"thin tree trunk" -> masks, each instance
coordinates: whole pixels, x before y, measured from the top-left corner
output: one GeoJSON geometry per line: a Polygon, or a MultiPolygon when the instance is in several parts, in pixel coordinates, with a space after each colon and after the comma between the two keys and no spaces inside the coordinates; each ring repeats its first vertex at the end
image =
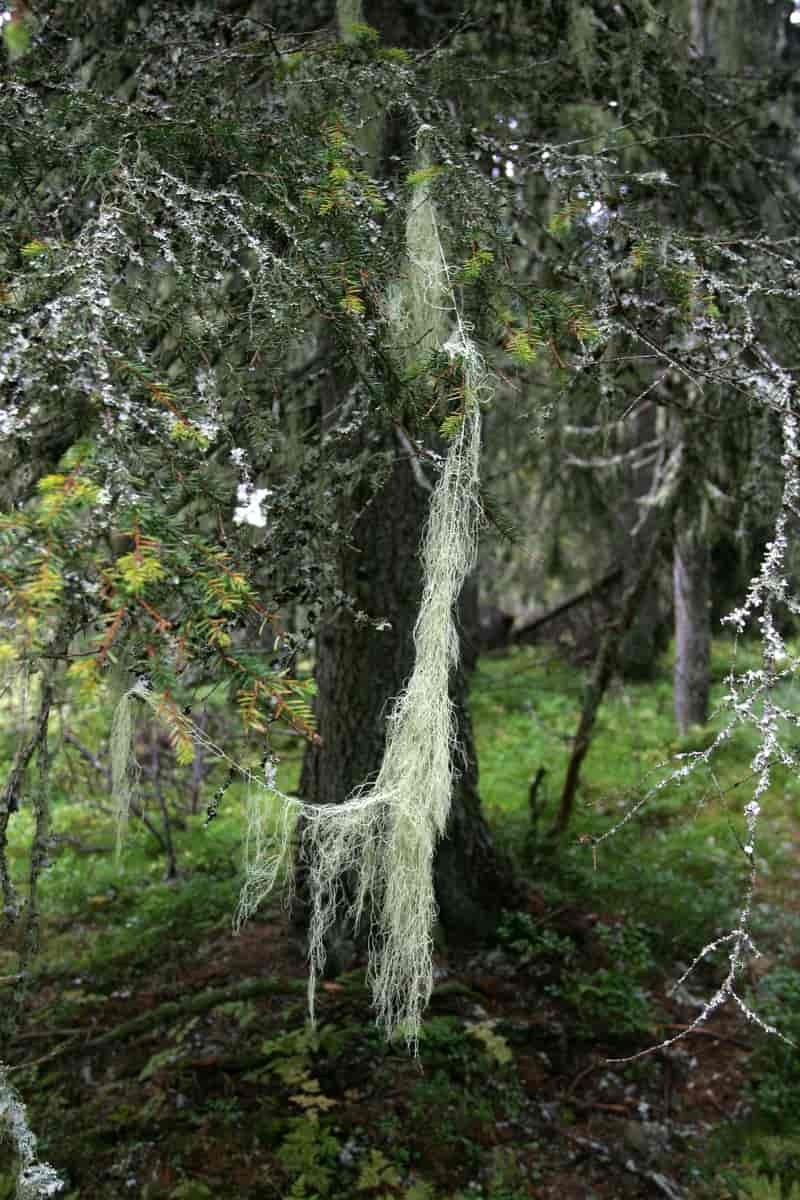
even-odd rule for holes
{"type": "Polygon", "coordinates": [[[0,883],[2,887],[4,924],[13,924],[19,916],[20,906],[16,891],[12,881],[6,853],[7,841],[7,828],[10,816],[18,811],[21,792],[27,768],[47,729],[52,698],[52,687],[43,683],[34,732],[28,742],[19,742],[9,772],[4,789],[0,795],[0,883]]]}
{"type": "MultiPolygon", "coordinates": [[[[620,675],[627,679],[639,680],[652,678],[659,653],[667,647],[669,639],[668,614],[662,611],[661,591],[657,574],[654,570],[642,590],[632,617],[622,636],[618,651],[617,665],[620,675]]],[[[640,503],[652,488],[657,466],[641,467],[630,468],[625,472],[624,496],[619,509],[617,560],[622,562],[626,581],[635,576],[639,570],[640,540],[631,536],[641,517],[640,503]]],[[[635,417],[630,434],[630,449],[645,444],[658,436],[658,411],[656,405],[645,405],[635,417]]]]}
{"type": "Polygon", "coordinates": [[[571,819],[583,761],[590,747],[596,717],[609,683],[618,664],[622,642],[636,615],[640,602],[650,583],[657,564],[662,536],[672,519],[677,501],[678,485],[674,478],[669,496],[664,499],[657,513],[636,541],[639,553],[633,556],[638,565],[624,591],[619,614],[615,621],[609,625],[602,639],[595,663],[585,689],[581,714],[568,764],[558,812],[551,832],[552,836],[560,837],[566,832],[571,819]]]}
{"type": "Polygon", "coordinates": [[[29,854],[28,896],[24,912],[24,923],[20,945],[18,972],[25,974],[32,959],[38,954],[40,943],[39,881],[42,873],[47,866],[52,845],[51,834],[50,789],[50,750],[48,740],[49,724],[54,692],[52,676],[49,671],[42,679],[41,721],[36,759],[37,776],[31,791],[31,800],[34,814],[35,826],[29,854]]]}
{"type": "Polygon", "coordinates": [[[710,549],[707,541],[696,527],[684,521],[675,539],[673,557],[675,633],[674,701],[676,722],[681,735],[686,734],[692,725],[705,723],[707,719],[710,687],[710,549]]]}

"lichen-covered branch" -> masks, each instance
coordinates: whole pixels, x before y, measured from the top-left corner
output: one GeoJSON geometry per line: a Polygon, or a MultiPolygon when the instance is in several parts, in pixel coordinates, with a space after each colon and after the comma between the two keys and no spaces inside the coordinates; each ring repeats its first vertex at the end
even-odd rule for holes
{"type": "Polygon", "coordinates": [[[29,1125],[24,1104],[8,1080],[6,1067],[0,1062],[0,1138],[5,1134],[11,1140],[17,1162],[16,1200],[40,1200],[57,1195],[63,1188],[64,1184],[53,1167],[38,1160],[36,1153],[36,1138],[29,1125]]]}

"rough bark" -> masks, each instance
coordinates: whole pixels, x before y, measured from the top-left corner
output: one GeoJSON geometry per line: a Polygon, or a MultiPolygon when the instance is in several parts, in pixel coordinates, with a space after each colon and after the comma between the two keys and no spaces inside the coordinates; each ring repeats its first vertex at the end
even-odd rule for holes
{"type": "MultiPolygon", "coordinates": [[[[660,581],[655,571],[644,586],[631,619],[624,631],[618,648],[617,669],[624,678],[635,680],[652,678],[659,654],[668,646],[670,632],[668,608],[662,610],[660,581]]],[[[624,497],[619,507],[615,561],[622,561],[626,581],[637,574],[641,550],[641,540],[631,535],[641,520],[641,502],[652,489],[654,467],[639,467],[626,471],[624,482],[624,497]]],[[[629,448],[643,445],[657,436],[657,411],[655,405],[644,405],[632,424],[629,448]]]]}
{"type": "Polygon", "coordinates": [[[675,539],[673,554],[673,567],[675,634],[674,702],[676,723],[682,736],[695,724],[704,724],[707,719],[710,685],[710,546],[696,526],[682,521],[675,539]]]}

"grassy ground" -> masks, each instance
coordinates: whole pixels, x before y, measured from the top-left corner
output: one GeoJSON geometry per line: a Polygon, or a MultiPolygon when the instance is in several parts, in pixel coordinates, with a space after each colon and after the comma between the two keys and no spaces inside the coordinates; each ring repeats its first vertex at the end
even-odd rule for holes
{"type": "MultiPolygon", "coordinates": [[[[635,1061],[617,1062],[686,1028],[725,973],[723,948],[673,996],[667,989],[702,946],[734,924],[746,877],[741,814],[755,741],[744,731],[729,740],[713,767],[660,791],[637,818],[594,854],[582,835],[599,836],[659,777],[668,755],[706,745],[722,715],[681,743],[674,734],[668,659],[654,682],[616,686],[602,712],[569,842],[554,853],[545,836],[554,809],[580,701],[581,675],[558,660],[528,649],[480,661],[472,691],[484,804],[495,838],[510,850],[529,884],[525,907],[503,917],[492,943],[439,958],[437,986],[416,1062],[373,1028],[362,970],[323,985],[317,1034],[305,1026],[304,961],[278,900],[235,939],[229,931],[241,877],[244,795],[231,788],[216,821],[204,831],[200,812],[174,833],[181,878],[169,884],[151,834],[133,824],[121,869],[114,862],[103,790],[87,771],[61,764],[55,826],[63,839],[42,887],[46,924],[43,949],[16,1036],[4,1052],[40,1136],[42,1154],[66,1174],[68,1200],[249,1198],[456,1200],[592,1200],[679,1195],[704,1200],[798,1200],[800,1189],[800,1070],[794,1048],[762,1034],[729,1006],[685,1040],[635,1061]],[[544,766],[539,823],[532,823],[527,801],[530,779],[544,766]]],[[[800,781],[777,775],[765,809],[755,921],[763,954],[741,987],[760,1013],[800,1039],[800,987],[796,893],[800,781]]],[[[15,867],[21,876],[31,823],[25,811],[12,821],[15,867]]],[[[297,778],[300,746],[287,740],[280,782],[289,789],[297,778]]],[[[96,746],[108,714],[84,715],[81,739],[96,746]]],[[[714,650],[715,689],[719,696],[731,646],[721,643],[714,650]]],[[[11,1195],[11,1176],[0,1151],[0,1200],[11,1195]]],[[[0,977],[14,972],[11,949],[0,953],[0,977]]]]}

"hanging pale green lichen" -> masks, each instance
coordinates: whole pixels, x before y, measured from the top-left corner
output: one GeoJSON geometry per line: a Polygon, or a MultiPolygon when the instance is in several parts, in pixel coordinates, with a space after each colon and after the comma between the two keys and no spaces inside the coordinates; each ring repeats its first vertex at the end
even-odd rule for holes
{"type": "Polygon", "coordinates": [[[432,128],[423,124],[418,131],[416,139],[416,169],[405,180],[411,189],[405,227],[406,264],[399,278],[387,288],[384,307],[395,341],[395,353],[408,366],[425,360],[434,351],[442,347],[446,339],[448,318],[452,319],[454,309],[445,256],[440,240],[432,191],[433,182],[442,168],[432,160],[430,142],[432,128]]]}
{"type": "Polygon", "coordinates": [[[236,917],[237,926],[249,917],[273,888],[282,864],[290,859],[291,824],[289,807],[304,818],[301,853],[310,866],[309,1007],[313,1021],[316,980],[325,963],[325,936],[344,906],[357,929],[366,909],[371,924],[369,974],[378,1021],[389,1037],[400,1031],[415,1049],[421,1018],[433,986],[432,929],[436,914],[433,878],[433,857],[437,841],[445,832],[453,784],[454,714],[448,686],[450,670],[457,663],[459,642],[453,611],[464,581],[474,564],[479,514],[477,497],[480,442],[480,359],[467,342],[449,349],[462,358],[467,400],[462,427],[450,447],[440,479],[434,491],[423,548],[424,592],[414,632],[415,664],[410,680],[391,710],[382,768],[374,782],[361,788],[342,805],[315,806],[280,797],[286,802],[279,836],[270,835],[263,795],[251,794],[247,874],[236,917]],[[354,880],[353,897],[346,896],[342,881],[346,876],[354,880]]]}
{"type": "Polygon", "coordinates": [[[134,755],[134,737],[135,731],[134,714],[135,700],[143,696],[143,689],[137,685],[123,693],[116,706],[112,720],[110,738],[110,752],[112,779],[112,802],[116,836],[116,852],[119,857],[128,822],[130,806],[139,769],[134,755]]]}
{"type": "MultiPolygon", "coordinates": [[[[433,495],[422,551],[423,595],[414,633],[415,663],[410,680],[390,713],[383,764],[375,781],[362,787],[343,804],[331,806],[292,805],[304,817],[301,851],[310,866],[309,1008],[313,1020],[316,979],[325,965],[325,936],[344,907],[357,928],[367,908],[371,927],[369,976],[379,1023],[390,1037],[399,1030],[415,1049],[422,1015],[433,985],[432,930],[436,912],[433,877],[434,847],[446,828],[452,791],[455,720],[449,693],[449,675],[458,658],[459,642],[453,611],[465,579],[474,564],[477,546],[481,394],[486,384],[480,355],[465,333],[452,294],[431,191],[431,167],[424,126],[416,140],[419,154],[406,227],[407,265],[387,298],[387,315],[397,337],[399,355],[408,361],[444,349],[462,375],[463,411],[433,495]],[[456,318],[456,329],[446,341],[444,336],[448,316],[456,318]],[[353,896],[345,895],[344,877],[354,880],[353,896]]],[[[248,840],[252,851],[236,920],[240,924],[254,911],[273,885],[290,846],[287,820],[272,858],[264,858],[264,814],[255,795],[248,840]]]]}

